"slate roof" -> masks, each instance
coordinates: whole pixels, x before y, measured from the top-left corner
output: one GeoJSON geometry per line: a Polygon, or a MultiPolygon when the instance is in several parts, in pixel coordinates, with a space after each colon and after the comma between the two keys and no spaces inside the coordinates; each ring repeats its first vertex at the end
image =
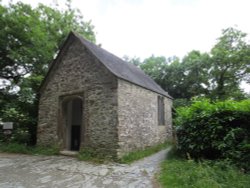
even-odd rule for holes
{"type": "Polygon", "coordinates": [[[109,52],[85,39],[77,33],[71,32],[68,37],[66,41],[63,45],[57,57],[54,62],[50,65],[49,70],[40,88],[40,92],[43,87],[52,68],[55,64],[59,63],[59,58],[63,53],[64,55],[64,50],[66,45],[70,45],[70,39],[71,41],[73,37],[74,38],[78,39],[88,50],[93,55],[112,73],[119,78],[140,86],[147,89],[155,92],[165,96],[172,99],[172,97],[165,91],[147,75],[140,69],[134,65],[125,61],[109,52]]]}
{"type": "Polygon", "coordinates": [[[120,78],[135,84],[147,89],[163,95],[169,98],[171,98],[167,92],[163,90],[160,86],[140,69],[134,65],[125,61],[109,52],[102,48],[90,42],[79,35],[75,33],[71,32],[74,36],[78,38],[81,42],[98,60],[105,65],[106,68],[110,70],[113,74],[119,78],[120,78]]]}

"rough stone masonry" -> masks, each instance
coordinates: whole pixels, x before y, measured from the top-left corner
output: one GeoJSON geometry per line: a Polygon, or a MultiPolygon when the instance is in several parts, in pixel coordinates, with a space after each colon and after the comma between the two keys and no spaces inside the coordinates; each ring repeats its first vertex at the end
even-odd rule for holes
{"type": "Polygon", "coordinates": [[[58,145],[62,150],[66,150],[90,148],[101,154],[117,158],[129,152],[158,144],[172,139],[172,118],[171,114],[172,102],[172,98],[151,79],[138,68],[131,64],[129,64],[98,46],[93,44],[74,33],[71,33],[64,44],[55,60],[51,65],[40,90],[39,113],[39,117],[37,135],[37,145],[58,145]],[[163,97],[163,101],[164,123],[159,125],[159,97],[163,97]]]}

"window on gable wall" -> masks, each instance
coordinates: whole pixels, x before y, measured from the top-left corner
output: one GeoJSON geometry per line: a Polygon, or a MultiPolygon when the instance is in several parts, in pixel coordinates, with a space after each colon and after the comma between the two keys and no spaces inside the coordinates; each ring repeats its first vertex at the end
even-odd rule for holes
{"type": "Polygon", "coordinates": [[[165,125],[165,115],[164,117],[165,113],[164,102],[164,97],[162,96],[158,96],[158,125],[165,125]]]}

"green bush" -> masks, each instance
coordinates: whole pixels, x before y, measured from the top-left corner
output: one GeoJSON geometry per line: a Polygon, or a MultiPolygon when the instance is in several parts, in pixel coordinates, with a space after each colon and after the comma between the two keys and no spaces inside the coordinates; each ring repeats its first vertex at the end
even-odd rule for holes
{"type": "Polygon", "coordinates": [[[28,114],[27,113],[23,113],[21,108],[17,107],[8,107],[8,104],[7,107],[3,109],[0,108],[0,120],[3,122],[13,122],[13,127],[12,134],[10,135],[5,135],[1,129],[0,132],[0,140],[1,142],[10,143],[15,143],[33,145],[36,143],[36,127],[37,121],[28,114]]]}
{"type": "Polygon", "coordinates": [[[190,155],[193,159],[199,159],[203,158],[210,159],[228,159],[245,170],[250,171],[250,100],[239,101],[241,102],[229,101],[211,103],[207,100],[199,100],[201,101],[196,101],[189,107],[177,108],[177,115],[175,119],[176,130],[178,139],[178,149],[181,153],[190,155]]]}
{"type": "Polygon", "coordinates": [[[12,143],[16,143],[26,145],[30,143],[30,137],[31,137],[30,133],[26,127],[21,127],[18,125],[14,124],[14,129],[10,131],[12,131],[13,132],[9,135],[5,135],[3,130],[0,126],[0,142],[7,143],[5,144],[12,143]]]}

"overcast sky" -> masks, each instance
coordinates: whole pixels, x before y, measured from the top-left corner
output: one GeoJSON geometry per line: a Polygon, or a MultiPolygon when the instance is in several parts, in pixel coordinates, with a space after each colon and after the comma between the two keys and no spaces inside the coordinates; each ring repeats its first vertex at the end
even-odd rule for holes
{"type": "MultiPolygon", "coordinates": [[[[126,55],[130,57],[139,57],[143,59],[152,55],[169,57],[174,55],[182,57],[192,50],[196,49],[207,53],[215,43],[217,38],[221,35],[221,30],[233,26],[249,34],[250,32],[250,0],[72,0],[73,7],[76,7],[81,10],[85,20],[92,20],[92,24],[94,25],[97,39],[97,43],[102,44],[102,47],[120,57],[126,55]]],[[[65,4],[65,0],[22,0],[22,2],[28,3],[34,6],[39,2],[49,5],[59,4],[60,7],[65,4]]],[[[3,0],[4,3],[9,1],[3,0]]]]}
{"type": "MultiPolygon", "coordinates": [[[[237,28],[247,33],[250,33],[250,0],[72,0],[73,7],[78,7],[81,11],[85,20],[92,20],[96,33],[97,43],[101,43],[103,48],[121,57],[125,55],[132,57],[141,57],[142,59],[150,56],[153,54],[157,56],[162,55],[167,57],[175,55],[182,58],[188,52],[194,49],[204,52],[209,51],[221,34],[221,30],[231,26],[237,26],[237,28]]],[[[49,5],[57,3],[61,6],[65,5],[65,0],[22,0],[23,2],[31,4],[34,6],[39,2],[49,5]]]]}

